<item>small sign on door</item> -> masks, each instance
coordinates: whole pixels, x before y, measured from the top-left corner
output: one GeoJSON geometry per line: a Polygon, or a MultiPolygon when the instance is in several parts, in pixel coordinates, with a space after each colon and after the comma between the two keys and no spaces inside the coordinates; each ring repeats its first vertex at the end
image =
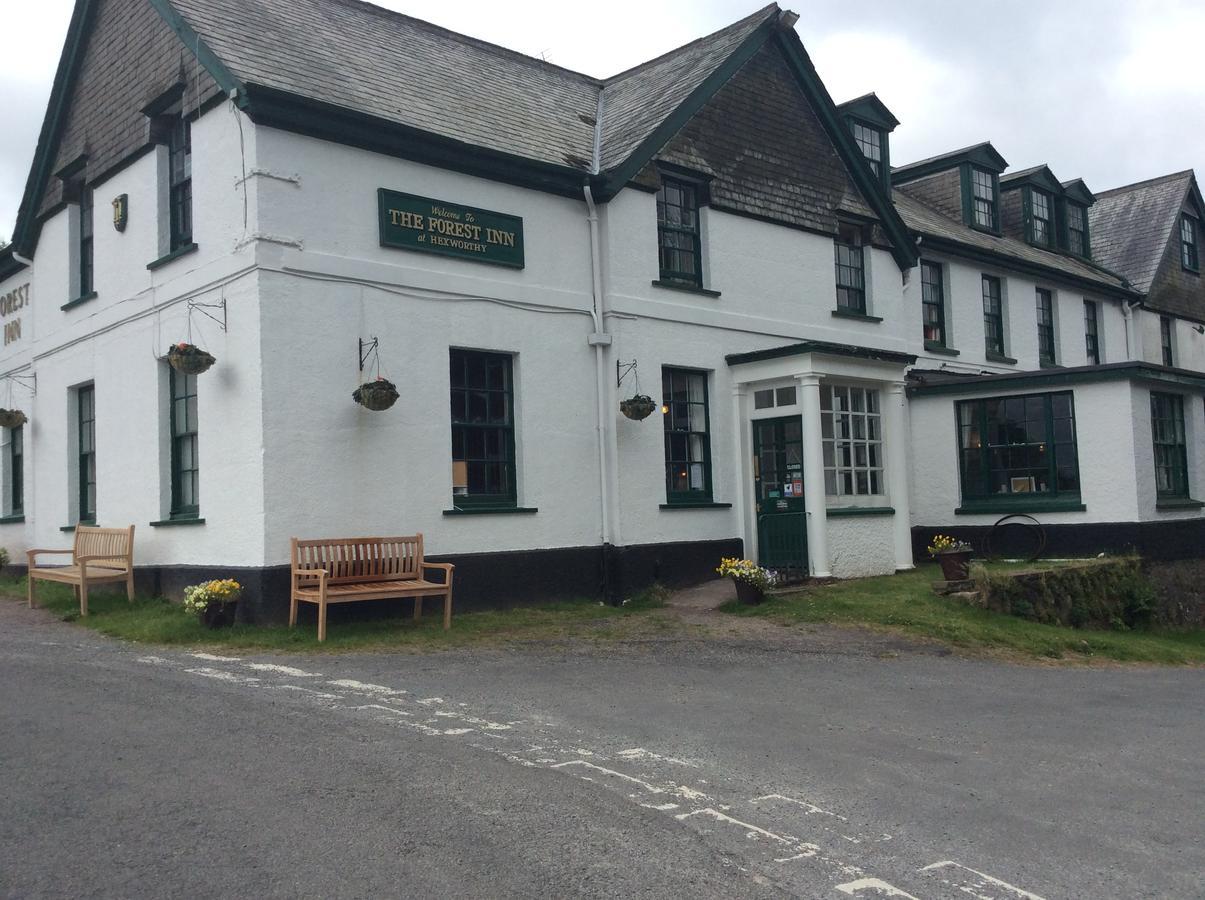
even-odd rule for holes
{"type": "Polygon", "coordinates": [[[794,480],[791,485],[793,492],[795,496],[803,496],[802,480],[794,480]]]}

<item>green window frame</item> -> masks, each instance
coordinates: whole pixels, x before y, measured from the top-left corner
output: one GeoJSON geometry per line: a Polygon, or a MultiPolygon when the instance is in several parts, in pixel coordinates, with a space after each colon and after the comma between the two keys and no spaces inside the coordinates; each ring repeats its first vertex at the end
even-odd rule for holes
{"type": "Polygon", "coordinates": [[[944,274],[942,264],[922,260],[921,265],[923,337],[925,342],[944,347],[948,346],[945,324],[944,274]]]}
{"type": "Polygon", "coordinates": [[[1068,245],[1069,252],[1086,259],[1091,257],[1091,253],[1088,229],[1088,219],[1085,207],[1080,204],[1067,201],[1066,210],[1068,245]]]}
{"type": "Polygon", "coordinates": [[[1157,496],[1161,498],[1189,498],[1187,446],[1182,395],[1151,391],[1151,404],[1152,435],[1157,496]]]}
{"type": "Polygon", "coordinates": [[[168,138],[169,201],[170,235],[169,251],[174,252],[192,243],[193,235],[191,161],[191,130],[189,121],[183,115],[174,120],[168,138]]]}
{"type": "Polygon", "coordinates": [[[662,373],[663,416],[666,489],[667,503],[686,505],[713,502],[710,436],[708,374],[704,371],[663,366],[662,373]]]}
{"type": "Polygon", "coordinates": [[[1050,248],[1054,242],[1054,209],[1053,198],[1049,193],[1029,186],[1026,190],[1028,240],[1035,245],[1050,248]]]}
{"type": "Polygon", "coordinates": [[[820,389],[822,447],[826,496],[832,497],[885,495],[882,421],[879,393],[873,389],[840,385],[821,384],[820,389]]]}
{"type": "Polygon", "coordinates": [[[1187,214],[1182,214],[1180,226],[1181,248],[1182,267],[1186,270],[1199,273],[1199,255],[1198,236],[1199,230],[1197,220],[1187,214]]]}
{"type": "Polygon", "coordinates": [[[866,314],[865,264],[864,255],[864,233],[862,228],[848,223],[839,223],[838,234],[834,241],[837,310],[861,314],[866,314]]]}
{"type": "Polygon", "coordinates": [[[1036,499],[1079,501],[1080,489],[1073,394],[1069,391],[975,399],[956,402],[962,496],[965,501],[997,500],[1022,504],[1036,499]]]}
{"type": "Polygon", "coordinates": [[[1163,366],[1174,367],[1173,319],[1169,316],[1160,316],[1160,323],[1161,358],[1163,366]]]}
{"type": "Polygon", "coordinates": [[[10,429],[9,435],[7,472],[8,478],[8,515],[17,516],[24,514],[24,468],[23,464],[24,448],[24,433],[22,425],[10,429]]]}
{"type": "Polygon", "coordinates": [[[79,229],[77,255],[79,288],[77,297],[85,297],[94,291],[94,197],[92,189],[83,189],[80,196],[78,225],[79,229]]]}
{"type": "Polygon", "coordinates": [[[699,198],[700,188],[698,184],[663,175],[656,199],[657,210],[660,280],[697,288],[703,287],[699,217],[699,198]]]}
{"type": "Polygon", "coordinates": [[[1002,296],[1000,278],[984,274],[982,278],[982,288],[985,337],[985,350],[1004,357],[1005,351],[1002,296]]]}
{"type": "Polygon", "coordinates": [[[979,229],[998,232],[999,228],[998,176],[987,170],[976,166],[968,166],[966,176],[965,210],[968,224],[979,229]]]}
{"type": "Polygon", "coordinates": [[[1089,364],[1099,365],[1101,361],[1099,334],[1098,307],[1096,301],[1084,300],[1085,342],[1087,360],[1089,364]]]}
{"type": "Polygon", "coordinates": [[[883,180],[883,161],[885,140],[883,131],[856,120],[850,120],[849,124],[855,142],[877,178],[883,180]]]}
{"type": "Polygon", "coordinates": [[[171,480],[171,495],[170,518],[175,519],[196,518],[199,514],[199,437],[197,399],[197,376],[181,373],[169,366],[169,387],[171,400],[169,413],[171,480]]]}
{"type": "Polygon", "coordinates": [[[517,502],[517,477],[514,412],[513,356],[507,353],[451,348],[450,355],[451,452],[453,473],[452,497],[453,507],[458,509],[513,508],[517,502]]]}
{"type": "Polygon", "coordinates": [[[95,399],[94,385],[82,386],[76,390],[77,420],[77,456],[78,476],[77,519],[79,523],[93,524],[96,520],[96,484],[95,399]]]}
{"type": "Polygon", "coordinates": [[[1039,360],[1041,364],[1054,365],[1056,361],[1056,343],[1053,298],[1053,293],[1050,289],[1036,288],[1036,311],[1038,338],[1039,360]]]}

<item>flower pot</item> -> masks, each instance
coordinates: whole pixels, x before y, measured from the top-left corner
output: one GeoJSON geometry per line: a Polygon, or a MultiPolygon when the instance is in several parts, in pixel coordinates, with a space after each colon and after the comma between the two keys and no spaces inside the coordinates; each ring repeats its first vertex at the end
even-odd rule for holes
{"type": "Polygon", "coordinates": [[[26,415],[23,411],[15,409],[11,410],[7,409],[0,409],[0,427],[11,428],[16,428],[26,423],[27,419],[26,415]]]}
{"type": "Polygon", "coordinates": [[[620,404],[620,410],[623,415],[630,419],[638,421],[646,418],[655,410],[656,405],[652,398],[646,395],[636,395],[631,398],[622,400],[620,404]]]}
{"type": "Polygon", "coordinates": [[[399,394],[394,384],[386,379],[378,379],[377,381],[369,382],[363,384],[353,392],[353,400],[368,409],[374,411],[382,411],[390,408],[397,401],[399,394]]]}
{"type": "Polygon", "coordinates": [[[197,375],[206,371],[216,362],[216,358],[207,352],[191,344],[171,346],[166,357],[173,369],[186,375],[197,375]]]}
{"type": "Polygon", "coordinates": [[[756,605],[762,602],[765,596],[765,592],[763,588],[745,581],[733,578],[736,589],[737,597],[740,602],[747,605],[756,605]]]}
{"type": "Polygon", "coordinates": [[[237,609],[237,601],[232,600],[224,603],[220,602],[210,602],[199,615],[199,619],[202,625],[211,629],[218,629],[233,626],[237,609]]]}
{"type": "Polygon", "coordinates": [[[973,556],[973,552],[969,550],[962,550],[936,554],[936,558],[942,570],[944,581],[963,581],[969,577],[969,565],[973,556]]]}

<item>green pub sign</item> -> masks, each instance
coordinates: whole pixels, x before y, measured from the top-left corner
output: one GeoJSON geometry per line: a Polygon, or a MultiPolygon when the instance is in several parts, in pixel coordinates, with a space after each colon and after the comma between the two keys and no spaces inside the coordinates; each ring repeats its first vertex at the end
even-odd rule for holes
{"type": "Polygon", "coordinates": [[[520,217],[393,191],[382,188],[378,190],[380,239],[382,246],[421,251],[517,268],[524,268],[523,223],[520,217]]]}

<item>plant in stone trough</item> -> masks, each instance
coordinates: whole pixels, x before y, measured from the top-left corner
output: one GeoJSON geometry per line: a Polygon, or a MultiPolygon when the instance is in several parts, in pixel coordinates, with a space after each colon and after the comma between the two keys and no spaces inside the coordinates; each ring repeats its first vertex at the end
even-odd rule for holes
{"type": "Polygon", "coordinates": [[[241,596],[242,586],[234,579],[217,579],[186,587],[184,591],[183,607],[185,611],[197,615],[203,625],[213,628],[233,624],[235,605],[241,596]]]}
{"type": "Polygon", "coordinates": [[[935,557],[941,554],[948,553],[952,553],[973,552],[973,546],[964,541],[958,540],[946,535],[938,534],[933,537],[932,543],[927,548],[930,555],[935,557]]]}
{"type": "Polygon", "coordinates": [[[716,572],[723,577],[730,577],[737,581],[749,584],[762,590],[769,588],[776,582],[777,576],[772,570],[760,566],[752,560],[736,558],[722,558],[716,572]]]}

